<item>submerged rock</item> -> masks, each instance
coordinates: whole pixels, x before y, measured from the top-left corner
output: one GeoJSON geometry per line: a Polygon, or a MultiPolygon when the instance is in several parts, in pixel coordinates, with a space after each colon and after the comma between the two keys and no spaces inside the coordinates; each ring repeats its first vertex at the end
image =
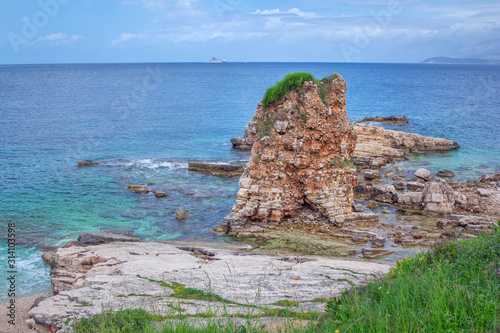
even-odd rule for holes
{"type": "Polygon", "coordinates": [[[168,196],[166,192],[160,191],[154,191],[155,196],[159,198],[163,197],[167,197],[168,196]]]}
{"type": "Polygon", "coordinates": [[[174,215],[175,218],[179,220],[183,220],[190,216],[191,214],[185,211],[184,209],[180,208],[179,210],[178,208],[174,215]]]}
{"type": "Polygon", "coordinates": [[[100,164],[100,162],[90,161],[77,161],[78,166],[83,167],[87,166],[91,166],[100,164]]]}
{"type": "Polygon", "coordinates": [[[221,227],[233,235],[260,233],[270,226],[275,226],[286,220],[295,219],[306,227],[311,224],[323,223],[341,226],[347,218],[352,218],[353,189],[357,182],[356,170],[350,160],[355,147],[356,137],[346,115],[346,85],[341,75],[336,74],[317,84],[311,81],[304,82],[299,90],[292,90],[266,108],[260,103],[250,125],[256,131],[249,131],[256,139],[252,149],[251,159],[239,181],[240,190],[237,195],[236,202],[229,216],[225,218],[221,227]]]}
{"type": "Polygon", "coordinates": [[[406,124],[409,122],[409,118],[403,115],[399,116],[394,116],[382,117],[378,116],[374,117],[366,117],[361,121],[359,122],[377,122],[381,123],[398,124],[406,124]]]}
{"type": "Polygon", "coordinates": [[[135,193],[146,194],[152,191],[145,186],[141,185],[126,185],[125,187],[129,189],[130,191],[135,193]]]}

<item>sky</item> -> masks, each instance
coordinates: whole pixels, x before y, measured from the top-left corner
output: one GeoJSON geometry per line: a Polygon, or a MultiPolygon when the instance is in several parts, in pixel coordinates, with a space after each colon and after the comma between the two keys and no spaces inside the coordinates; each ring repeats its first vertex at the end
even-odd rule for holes
{"type": "Polygon", "coordinates": [[[500,0],[342,0],[336,1],[318,0],[62,0],[0,0],[0,64],[164,62],[203,62],[213,57],[224,58],[231,62],[363,62],[404,63],[420,62],[428,58],[441,56],[471,58],[500,53],[500,0]]]}

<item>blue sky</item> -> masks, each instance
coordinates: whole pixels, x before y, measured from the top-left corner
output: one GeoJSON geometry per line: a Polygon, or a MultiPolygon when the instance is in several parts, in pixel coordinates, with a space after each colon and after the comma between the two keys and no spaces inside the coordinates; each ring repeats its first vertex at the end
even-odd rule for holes
{"type": "Polygon", "coordinates": [[[500,53],[500,0],[472,0],[425,1],[417,0],[345,0],[339,1],[309,0],[133,0],[0,0],[0,64],[58,63],[157,62],[196,62],[205,61],[212,57],[223,57],[230,61],[367,62],[419,62],[429,57],[446,56],[467,58],[500,53]]]}

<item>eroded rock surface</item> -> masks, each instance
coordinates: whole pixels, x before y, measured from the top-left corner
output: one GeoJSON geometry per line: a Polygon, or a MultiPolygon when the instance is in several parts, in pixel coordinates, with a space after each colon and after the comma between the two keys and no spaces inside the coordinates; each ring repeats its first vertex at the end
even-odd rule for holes
{"type": "Polygon", "coordinates": [[[216,315],[233,314],[245,315],[252,311],[253,315],[265,312],[265,308],[281,308],[273,303],[284,300],[300,302],[297,306],[288,307],[293,311],[324,311],[324,303],[311,302],[316,298],[336,296],[352,284],[362,284],[374,275],[384,274],[389,270],[389,265],[315,257],[282,257],[232,249],[177,247],[171,244],[155,242],[112,243],[93,246],[75,246],[58,249],[53,264],[52,275],[58,294],[43,300],[30,310],[31,325],[40,324],[57,331],[65,326],[65,322],[84,317],[94,316],[108,310],[143,308],[161,315],[179,315],[179,307],[183,309],[182,315],[193,316],[210,312],[216,315]],[[186,295],[182,293],[184,287],[218,295],[219,299],[183,299],[186,295]],[[64,279],[68,282],[59,286],[60,279],[64,279]],[[253,309],[247,305],[258,306],[253,309]]]}
{"type": "Polygon", "coordinates": [[[378,116],[374,117],[366,117],[361,121],[359,122],[377,122],[381,123],[398,124],[406,124],[409,122],[409,118],[403,115],[399,116],[394,116],[382,117],[378,116]]]}
{"type": "Polygon", "coordinates": [[[296,219],[305,225],[310,224],[325,223],[340,226],[348,219],[352,218],[353,190],[357,182],[356,170],[350,160],[355,147],[356,137],[346,115],[346,84],[340,75],[334,74],[330,79],[326,80],[320,88],[311,81],[305,82],[300,89],[288,92],[284,97],[265,108],[260,103],[252,121],[249,137],[255,138],[251,159],[239,182],[240,189],[237,194],[236,203],[220,228],[236,236],[265,229],[270,224],[279,224],[284,220],[296,219]],[[314,214],[312,219],[307,219],[309,212],[314,214]],[[319,97],[320,91],[324,99],[319,97]]]}

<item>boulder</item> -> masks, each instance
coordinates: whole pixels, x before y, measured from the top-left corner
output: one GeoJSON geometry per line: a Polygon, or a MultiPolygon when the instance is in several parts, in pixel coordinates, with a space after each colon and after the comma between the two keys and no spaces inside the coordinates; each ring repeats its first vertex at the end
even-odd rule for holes
{"type": "Polygon", "coordinates": [[[362,212],[364,211],[364,207],[360,204],[357,204],[353,206],[353,211],[356,212],[362,212]]]}
{"type": "Polygon", "coordinates": [[[379,208],[379,204],[375,201],[368,201],[366,208],[369,209],[374,210],[379,208]]]}
{"type": "Polygon", "coordinates": [[[385,203],[389,203],[390,204],[395,202],[398,198],[398,193],[393,185],[382,185],[376,189],[378,193],[375,197],[375,200],[379,202],[385,203]]]}
{"type": "Polygon", "coordinates": [[[494,191],[482,188],[478,188],[477,190],[478,194],[482,197],[490,197],[494,192],[494,191]]]}
{"type": "Polygon", "coordinates": [[[429,182],[425,187],[422,193],[424,206],[423,212],[429,214],[434,215],[438,215],[451,214],[454,208],[455,200],[454,192],[450,185],[443,182],[429,182]]]}
{"type": "Polygon", "coordinates": [[[416,171],[415,170],[414,176],[416,177],[424,180],[427,181],[431,180],[432,176],[430,171],[424,168],[421,168],[416,171]]]}
{"type": "Polygon", "coordinates": [[[364,178],[368,180],[379,179],[381,178],[380,173],[378,170],[372,170],[368,169],[370,170],[365,170],[364,177],[364,178]]]}

